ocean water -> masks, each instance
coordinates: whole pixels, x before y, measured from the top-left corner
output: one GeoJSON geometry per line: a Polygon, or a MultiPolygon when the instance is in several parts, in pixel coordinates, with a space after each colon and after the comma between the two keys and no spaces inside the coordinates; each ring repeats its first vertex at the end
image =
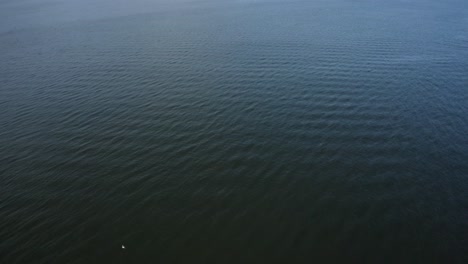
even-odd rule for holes
{"type": "Polygon", "coordinates": [[[0,263],[410,263],[468,263],[468,2],[464,0],[306,0],[152,0],[0,0],[0,263]]]}

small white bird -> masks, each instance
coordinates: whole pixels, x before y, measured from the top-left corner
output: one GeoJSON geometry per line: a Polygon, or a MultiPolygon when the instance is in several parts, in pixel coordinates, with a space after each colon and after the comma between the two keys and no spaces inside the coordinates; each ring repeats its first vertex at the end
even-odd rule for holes
{"type": "Polygon", "coordinates": [[[126,249],[124,245],[122,245],[122,249],[126,249]]]}

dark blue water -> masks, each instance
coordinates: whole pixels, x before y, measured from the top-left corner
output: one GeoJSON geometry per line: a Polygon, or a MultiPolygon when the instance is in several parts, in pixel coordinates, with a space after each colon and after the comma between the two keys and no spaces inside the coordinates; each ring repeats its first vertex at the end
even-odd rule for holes
{"type": "Polygon", "coordinates": [[[255,0],[153,0],[0,0],[0,263],[434,263],[468,263],[468,2],[464,0],[392,0],[321,0],[315,1],[255,0]]]}

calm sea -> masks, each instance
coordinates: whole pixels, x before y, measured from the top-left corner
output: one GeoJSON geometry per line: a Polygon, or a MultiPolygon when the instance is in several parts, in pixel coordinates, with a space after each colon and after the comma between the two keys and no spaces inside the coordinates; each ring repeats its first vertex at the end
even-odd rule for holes
{"type": "Polygon", "coordinates": [[[468,1],[462,0],[111,0],[0,0],[0,263],[209,263],[468,263],[468,1]]]}

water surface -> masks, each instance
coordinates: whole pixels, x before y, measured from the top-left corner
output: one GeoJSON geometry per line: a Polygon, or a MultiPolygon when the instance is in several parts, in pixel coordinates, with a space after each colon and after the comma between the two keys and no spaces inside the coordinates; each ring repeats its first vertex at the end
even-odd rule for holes
{"type": "Polygon", "coordinates": [[[0,263],[318,263],[343,262],[370,263],[468,263],[468,4],[464,0],[363,1],[227,0],[117,0],[0,0],[0,263]]]}

